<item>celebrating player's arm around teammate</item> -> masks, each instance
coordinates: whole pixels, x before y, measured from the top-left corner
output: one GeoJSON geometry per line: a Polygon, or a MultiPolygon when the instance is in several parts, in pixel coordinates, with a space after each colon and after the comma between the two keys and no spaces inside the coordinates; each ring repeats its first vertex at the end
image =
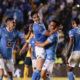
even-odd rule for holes
{"type": "MultiPolygon", "coordinates": [[[[56,58],[56,49],[57,49],[57,45],[58,45],[58,38],[59,38],[58,32],[54,33],[51,36],[48,37],[47,40],[44,42],[43,43],[36,42],[36,44],[35,44],[36,46],[44,47],[46,51],[46,57],[45,57],[45,61],[42,68],[42,67],[41,76],[45,80],[47,79],[47,76],[46,76],[47,72],[50,69],[51,72],[53,70],[53,64],[54,64],[56,58]],[[52,67],[51,66],[52,66],[52,67]],[[50,69],[51,68],[51,69],[50,69]]],[[[59,27],[59,23],[57,21],[54,20],[50,22],[50,24],[49,24],[49,31],[51,31],[54,30],[55,28],[59,27]]]]}
{"type": "MultiPolygon", "coordinates": [[[[55,30],[50,31],[46,30],[44,26],[45,25],[41,23],[40,17],[38,12],[37,11],[33,11],[31,14],[32,19],[34,22],[33,26],[33,30],[36,41],[40,42],[40,43],[44,42],[47,38],[47,36],[49,36],[56,32],[57,32],[58,28],[53,29],[55,30]]],[[[45,49],[42,47],[35,46],[35,51],[37,59],[37,68],[34,72],[32,76],[32,80],[38,79],[36,77],[40,75],[40,72],[42,68],[45,58],[46,52],[45,54],[45,49]]]]}
{"type": "Polygon", "coordinates": [[[2,80],[4,72],[5,71],[6,71],[8,76],[8,80],[13,80],[13,75],[12,74],[14,71],[14,67],[12,57],[12,53],[17,39],[20,38],[22,39],[24,36],[25,35],[19,32],[20,31],[15,30],[16,23],[14,19],[12,18],[7,18],[6,22],[6,26],[4,28],[0,28],[0,80],[2,80]]]}
{"type": "MultiPolygon", "coordinates": [[[[67,75],[69,79],[70,80],[75,80],[74,75],[72,71],[73,69],[79,61],[80,57],[80,28],[78,27],[79,21],[79,19],[75,18],[72,20],[72,28],[74,28],[69,31],[69,35],[70,41],[69,42],[67,54],[66,58],[67,70],[67,75]]],[[[80,64],[79,65],[80,67],[80,64]]]]}

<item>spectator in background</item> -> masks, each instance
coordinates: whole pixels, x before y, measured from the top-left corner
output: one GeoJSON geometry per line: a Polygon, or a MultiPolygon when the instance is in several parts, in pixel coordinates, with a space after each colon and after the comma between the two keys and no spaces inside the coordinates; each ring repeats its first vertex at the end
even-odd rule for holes
{"type": "Polygon", "coordinates": [[[17,23],[16,28],[18,28],[19,31],[24,25],[23,26],[24,22],[23,17],[23,12],[18,8],[16,8],[14,14],[14,19],[15,19],[17,23]]]}
{"type": "Polygon", "coordinates": [[[1,7],[0,9],[0,27],[1,25],[3,16],[1,7]]]}

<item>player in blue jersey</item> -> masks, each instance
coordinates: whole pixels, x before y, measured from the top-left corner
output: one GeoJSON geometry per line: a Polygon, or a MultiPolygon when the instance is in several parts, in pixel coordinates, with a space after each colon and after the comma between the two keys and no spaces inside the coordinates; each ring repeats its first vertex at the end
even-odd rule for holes
{"type": "Polygon", "coordinates": [[[0,28],[0,80],[2,80],[4,73],[5,70],[7,72],[8,80],[13,80],[13,78],[12,74],[14,71],[14,67],[12,57],[12,53],[17,39],[20,38],[22,39],[24,36],[25,35],[15,30],[16,23],[14,19],[12,18],[8,18],[6,21],[6,27],[2,28],[0,28]]]}
{"type": "MultiPolygon", "coordinates": [[[[37,11],[33,11],[31,14],[32,19],[34,22],[33,26],[33,30],[35,37],[36,41],[40,42],[40,43],[44,42],[47,38],[47,36],[49,36],[56,32],[58,32],[56,31],[60,28],[55,28],[54,30],[50,31],[46,30],[43,24],[41,24],[40,16],[39,15],[37,11]]],[[[46,52],[45,54],[45,49],[41,47],[35,46],[35,51],[37,59],[37,68],[34,72],[32,78],[32,80],[33,80],[37,79],[36,76],[41,74],[40,73],[40,72],[42,68],[45,58],[46,52]],[[35,77],[33,77],[34,75],[35,77]]]]}
{"type": "MultiPolygon", "coordinates": [[[[73,30],[72,28],[69,32],[69,37],[70,39],[68,47],[67,55],[66,59],[67,69],[67,75],[69,79],[70,80],[75,80],[74,75],[72,71],[75,66],[76,66],[80,59],[80,28],[78,28],[79,20],[80,19],[74,18],[72,22],[72,26],[73,30]]],[[[79,66],[80,68],[80,63],[79,66]]]]}
{"type": "Polygon", "coordinates": [[[36,67],[36,60],[35,47],[35,41],[36,43],[35,37],[32,37],[29,42],[29,49],[28,47],[30,55],[32,62],[32,66],[35,71],[36,67]]]}
{"type": "MultiPolygon", "coordinates": [[[[54,33],[52,35],[47,38],[47,40],[44,42],[43,43],[36,42],[36,44],[34,44],[41,47],[45,47],[46,50],[46,57],[45,57],[45,61],[42,68],[42,67],[41,76],[45,80],[47,79],[47,77],[46,74],[48,70],[51,72],[51,71],[53,71],[53,66],[56,59],[56,49],[57,49],[57,45],[58,45],[58,37],[59,37],[58,32],[54,33]],[[49,69],[51,69],[49,70],[49,69]],[[52,70],[50,71],[50,70],[52,70]]],[[[55,28],[59,26],[58,22],[54,20],[50,22],[50,25],[49,25],[49,31],[51,31],[54,30],[55,28]]]]}

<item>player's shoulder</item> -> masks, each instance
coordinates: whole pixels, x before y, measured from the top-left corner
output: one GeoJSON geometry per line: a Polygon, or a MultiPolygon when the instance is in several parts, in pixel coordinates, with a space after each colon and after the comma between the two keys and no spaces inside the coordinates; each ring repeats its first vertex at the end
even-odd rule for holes
{"type": "Polygon", "coordinates": [[[6,28],[4,27],[2,28],[0,28],[1,33],[2,32],[5,32],[6,30],[6,28]]]}
{"type": "Polygon", "coordinates": [[[75,30],[75,28],[71,29],[70,28],[69,33],[76,31],[75,30]]]}
{"type": "Polygon", "coordinates": [[[7,28],[3,27],[1,28],[0,29],[1,30],[5,30],[7,28]]]}
{"type": "Polygon", "coordinates": [[[74,32],[78,30],[80,28],[77,27],[75,28],[74,28],[68,31],[70,32],[68,33],[73,32],[74,32]]]}

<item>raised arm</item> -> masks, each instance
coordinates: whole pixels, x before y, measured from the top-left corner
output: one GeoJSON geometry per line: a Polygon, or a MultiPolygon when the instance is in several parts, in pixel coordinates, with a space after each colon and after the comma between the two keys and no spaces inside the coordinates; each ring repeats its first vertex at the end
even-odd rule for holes
{"type": "Polygon", "coordinates": [[[35,45],[36,46],[44,47],[50,44],[51,43],[47,40],[43,43],[36,42],[35,45]]]}
{"type": "Polygon", "coordinates": [[[23,39],[28,39],[31,33],[29,30],[28,34],[23,37],[23,39]]]}
{"type": "Polygon", "coordinates": [[[26,42],[21,49],[19,53],[21,55],[24,50],[25,50],[28,45],[28,43],[26,42]]]}
{"type": "Polygon", "coordinates": [[[52,36],[52,34],[57,32],[57,28],[51,31],[46,30],[44,34],[44,35],[49,37],[51,34],[52,36]]]}
{"type": "Polygon", "coordinates": [[[44,35],[49,37],[51,35],[54,33],[56,33],[58,31],[63,29],[63,26],[59,26],[61,27],[56,27],[55,29],[50,31],[46,30],[44,34],[44,35]]]}

